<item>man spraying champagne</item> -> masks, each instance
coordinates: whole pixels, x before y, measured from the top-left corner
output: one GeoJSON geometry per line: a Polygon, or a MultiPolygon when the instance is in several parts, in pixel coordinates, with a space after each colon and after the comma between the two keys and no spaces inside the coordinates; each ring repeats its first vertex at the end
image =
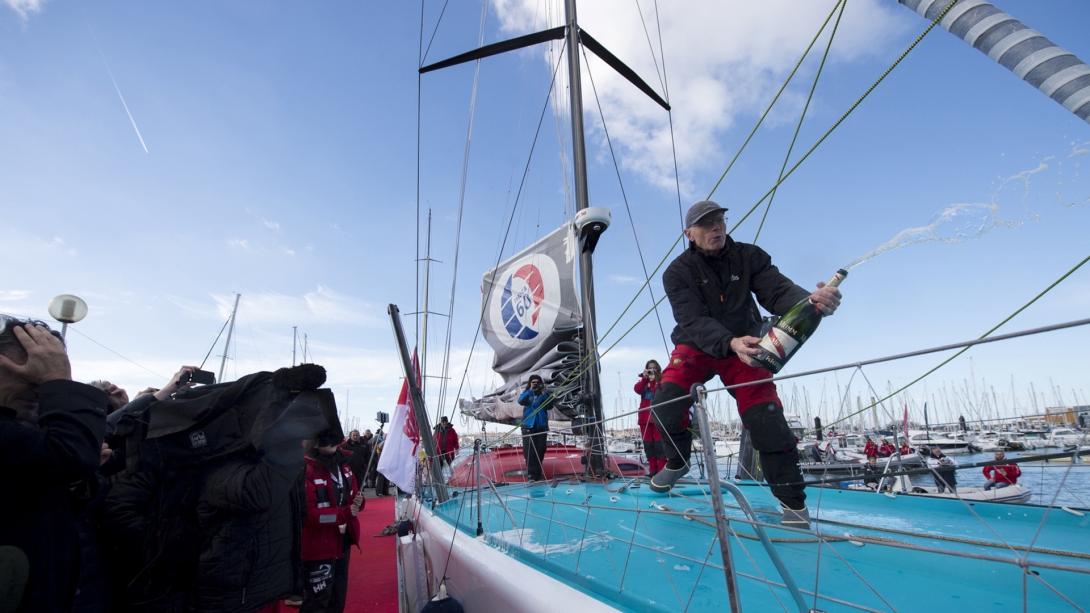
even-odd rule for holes
{"type": "MultiPolygon", "coordinates": [[[[690,208],[685,217],[685,234],[691,246],[671,263],[662,279],[676,322],[671,337],[676,346],[662,377],[662,384],[652,404],[652,414],[664,438],[667,456],[666,467],[652,478],[651,491],[668,492],[689,469],[692,435],[682,424],[692,402],[688,392],[692,384],[705,382],[718,374],[726,386],[770,378],[769,372],[754,358],[762,353],[758,337],[762,324],[758,303],[773,315],[783,315],[799,302],[807,299],[826,316],[832,315],[842,300],[839,289],[820,282],[812,294],[780,273],[768,254],[755,245],[735,242],[726,234],[725,208],[712,201],[699,201],[690,208]]],[[[771,490],[784,508],[783,525],[810,528],[802,476],[798,466],[797,439],[788,426],[774,383],[769,382],[731,390],[754,448],[761,454],[761,465],[771,490]]]]}

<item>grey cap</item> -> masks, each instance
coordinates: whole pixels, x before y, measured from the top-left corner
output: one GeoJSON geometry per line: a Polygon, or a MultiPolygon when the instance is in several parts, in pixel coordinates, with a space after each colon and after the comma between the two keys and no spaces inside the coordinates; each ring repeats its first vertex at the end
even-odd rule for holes
{"type": "Polygon", "coordinates": [[[702,218],[711,213],[722,211],[727,211],[728,209],[713,201],[707,200],[696,202],[686,213],[685,220],[686,228],[693,226],[702,218]]]}

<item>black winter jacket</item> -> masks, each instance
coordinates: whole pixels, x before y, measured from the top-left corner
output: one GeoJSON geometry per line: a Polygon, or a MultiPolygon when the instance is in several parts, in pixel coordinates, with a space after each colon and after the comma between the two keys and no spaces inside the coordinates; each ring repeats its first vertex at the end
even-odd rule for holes
{"type": "Polygon", "coordinates": [[[19,612],[51,613],[65,611],[70,606],[78,578],[80,542],[69,500],[68,485],[93,474],[98,467],[105,423],[107,397],[103,391],[77,382],[58,380],[41,384],[39,392],[39,407],[35,423],[18,423],[10,409],[0,408],[0,545],[12,545],[22,549],[28,558],[31,572],[19,612]]]}
{"type": "Polygon", "coordinates": [[[129,435],[130,471],[115,484],[107,500],[102,524],[118,550],[113,559],[142,561],[120,572],[129,611],[248,613],[290,595],[293,587],[292,542],[295,534],[290,493],[304,463],[300,441],[321,430],[337,417],[333,404],[329,418],[323,415],[323,394],[333,401],[329,390],[305,391],[296,395],[291,388],[279,387],[270,373],[256,373],[231,384],[198,388],[188,397],[159,402],[137,418],[140,426],[129,435]]]}
{"type": "Polygon", "coordinates": [[[723,359],[733,354],[729,344],[734,337],[759,334],[762,322],[757,303],[774,315],[781,315],[812,292],[796,285],[773,265],[770,256],[757,246],[733,241],[728,235],[724,248],[714,257],[706,256],[693,245],[674,260],[663,275],[663,284],[671,305],[676,323],[670,339],[677,345],[684,344],[698,349],[718,359],[723,359]]]}

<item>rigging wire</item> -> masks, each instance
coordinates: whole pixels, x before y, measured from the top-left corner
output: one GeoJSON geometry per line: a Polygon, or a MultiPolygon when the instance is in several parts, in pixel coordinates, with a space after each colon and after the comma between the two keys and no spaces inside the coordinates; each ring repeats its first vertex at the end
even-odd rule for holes
{"type": "Polygon", "coordinates": [[[110,352],[135,365],[163,379],[168,379],[168,378],[122,355],[88,336],[75,327],[70,327],[69,330],[73,331],[110,352]]]}
{"type": "Polygon", "coordinates": [[[731,231],[735,229],[784,181],[827,139],[829,135],[843,123],[847,118],[907,56],[946,15],[949,10],[960,0],[952,0],[935,18],[927,27],[860,97],[837,120],[791,168],[781,179],[760,198],[738,222],[731,231]]]}
{"type": "Polygon", "coordinates": [[[835,13],[844,0],[838,0],[822,25],[809,44],[784,82],[755,125],[710,191],[707,199],[711,198],[748,144],[794,76],[835,13]]]}
{"type": "MultiPolygon", "coordinates": [[[[652,303],[655,303],[654,292],[650,285],[650,278],[639,241],[634,220],[613,146],[609,134],[608,128],[589,62],[584,48],[582,53],[588,76],[600,115],[603,130],[613,163],[622,197],[629,220],[641,265],[646,281],[645,285],[649,292],[652,303]]],[[[660,332],[667,354],[671,352],[667,342],[661,318],[657,309],[654,310],[660,332]]]]}
{"type": "MultiPolygon", "coordinates": [[[[481,64],[481,59],[476,60],[464,149],[455,232],[454,256],[449,306],[447,316],[447,326],[441,371],[442,377],[436,411],[439,416],[445,415],[444,403],[448,386],[448,377],[453,320],[460,254],[461,233],[473,130],[481,64]]],[[[478,47],[483,46],[489,4],[487,0],[483,3],[478,41],[478,47]]]]}
{"type": "MultiPolygon", "coordinates": [[[[1038,300],[1076,271],[1090,260],[1090,256],[1088,256],[1013,313],[980,336],[977,340],[982,341],[1038,300]]],[[[886,400],[898,393],[902,392],[957,358],[969,349],[972,345],[968,345],[953,355],[918,377],[882,399],[878,402],[886,400]]],[[[846,420],[870,408],[873,404],[824,426],[828,427],[846,420]]],[[[812,432],[810,429],[807,433],[812,432]]]]}
{"type": "MultiPolygon", "coordinates": [[[[783,175],[800,132],[806,115],[822,73],[838,29],[838,27],[847,5],[847,1],[843,0],[840,4],[840,11],[831,31],[827,45],[814,78],[808,97],[800,115],[799,120],[779,173],[778,179],[782,179],[783,175]]],[[[753,241],[756,244],[778,189],[777,187],[769,198],[763,215],[753,241]]]]}
{"type": "MultiPolygon", "coordinates": [[[[550,82],[550,88],[546,96],[531,146],[527,156],[527,161],[521,178],[501,245],[496,257],[494,268],[498,267],[502,259],[502,253],[510,234],[515,217],[515,213],[520,210],[518,206],[529,172],[531,163],[538,139],[541,133],[541,127],[555,87],[557,73],[562,63],[563,55],[562,51],[553,70],[550,82]]],[[[478,318],[473,340],[471,344],[470,357],[467,361],[457,393],[457,397],[461,397],[461,391],[466,384],[471,360],[480,335],[485,315],[483,311],[478,318]]],[[[487,304],[494,287],[489,287],[489,294],[485,296],[483,304],[487,304]]]]}

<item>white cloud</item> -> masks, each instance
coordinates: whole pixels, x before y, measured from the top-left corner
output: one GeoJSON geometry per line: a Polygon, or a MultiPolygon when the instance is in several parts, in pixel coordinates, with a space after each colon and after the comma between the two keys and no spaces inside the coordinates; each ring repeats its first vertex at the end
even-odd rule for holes
{"type": "MultiPolygon", "coordinates": [[[[833,7],[833,1],[766,0],[761,2],[735,3],[690,0],[677,10],[660,11],[666,70],[674,116],[674,132],[683,184],[695,171],[722,166],[733,151],[723,151],[721,136],[741,118],[755,119],[771,99],[833,7]]],[[[662,187],[672,189],[674,176],[668,113],[589,53],[595,86],[608,122],[610,136],[624,168],[662,187]]],[[[616,2],[585,2],[580,5],[580,25],[660,93],[664,90],[652,52],[659,54],[654,7],[645,1],[641,6],[652,38],[650,47],[639,14],[631,4],[620,11],[616,2]]],[[[851,61],[882,48],[904,27],[895,4],[869,0],[848,3],[830,57],[833,62],[851,61]]],[[[548,9],[544,18],[538,0],[498,0],[494,3],[505,37],[555,26],[562,22],[563,8],[548,9]]],[[[603,141],[588,75],[583,72],[586,111],[596,117],[586,123],[603,141]]],[[[786,120],[801,109],[802,97],[788,93],[786,103],[794,108],[781,112],[786,120]]],[[[814,46],[819,59],[823,47],[823,39],[814,46]]],[[[558,103],[566,105],[566,97],[558,96],[558,103]]],[[[558,83],[558,91],[565,91],[564,83],[558,83]]],[[[546,60],[555,65],[556,55],[546,60]]]]}
{"type": "Polygon", "coordinates": [[[3,0],[8,6],[18,14],[24,21],[28,19],[30,14],[39,12],[47,0],[3,0]]]}
{"type": "Polygon", "coordinates": [[[616,283],[626,284],[630,284],[640,282],[642,281],[636,277],[631,276],[627,276],[615,274],[609,275],[610,280],[616,283]]]}
{"type": "Polygon", "coordinates": [[[30,290],[0,290],[0,302],[11,302],[24,300],[34,293],[30,290]]]}
{"type": "Polygon", "coordinates": [[[248,240],[244,239],[226,239],[226,243],[231,246],[235,246],[240,247],[244,249],[249,249],[249,244],[248,240]]]}
{"type": "MultiPolygon", "coordinates": [[[[241,307],[251,325],[262,326],[351,325],[369,325],[378,321],[374,307],[367,302],[354,297],[345,295],[323,286],[319,286],[315,290],[296,297],[275,292],[242,292],[241,307]]],[[[234,294],[222,295],[210,295],[212,303],[198,303],[171,296],[166,298],[186,311],[205,317],[224,320],[231,314],[235,299],[234,294]]]]}
{"type": "Polygon", "coordinates": [[[279,222],[271,221],[255,213],[247,207],[245,211],[257,219],[261,221],[264,226],[269,229],[276,231],[280,231],[280,227],[279,222]]]}

